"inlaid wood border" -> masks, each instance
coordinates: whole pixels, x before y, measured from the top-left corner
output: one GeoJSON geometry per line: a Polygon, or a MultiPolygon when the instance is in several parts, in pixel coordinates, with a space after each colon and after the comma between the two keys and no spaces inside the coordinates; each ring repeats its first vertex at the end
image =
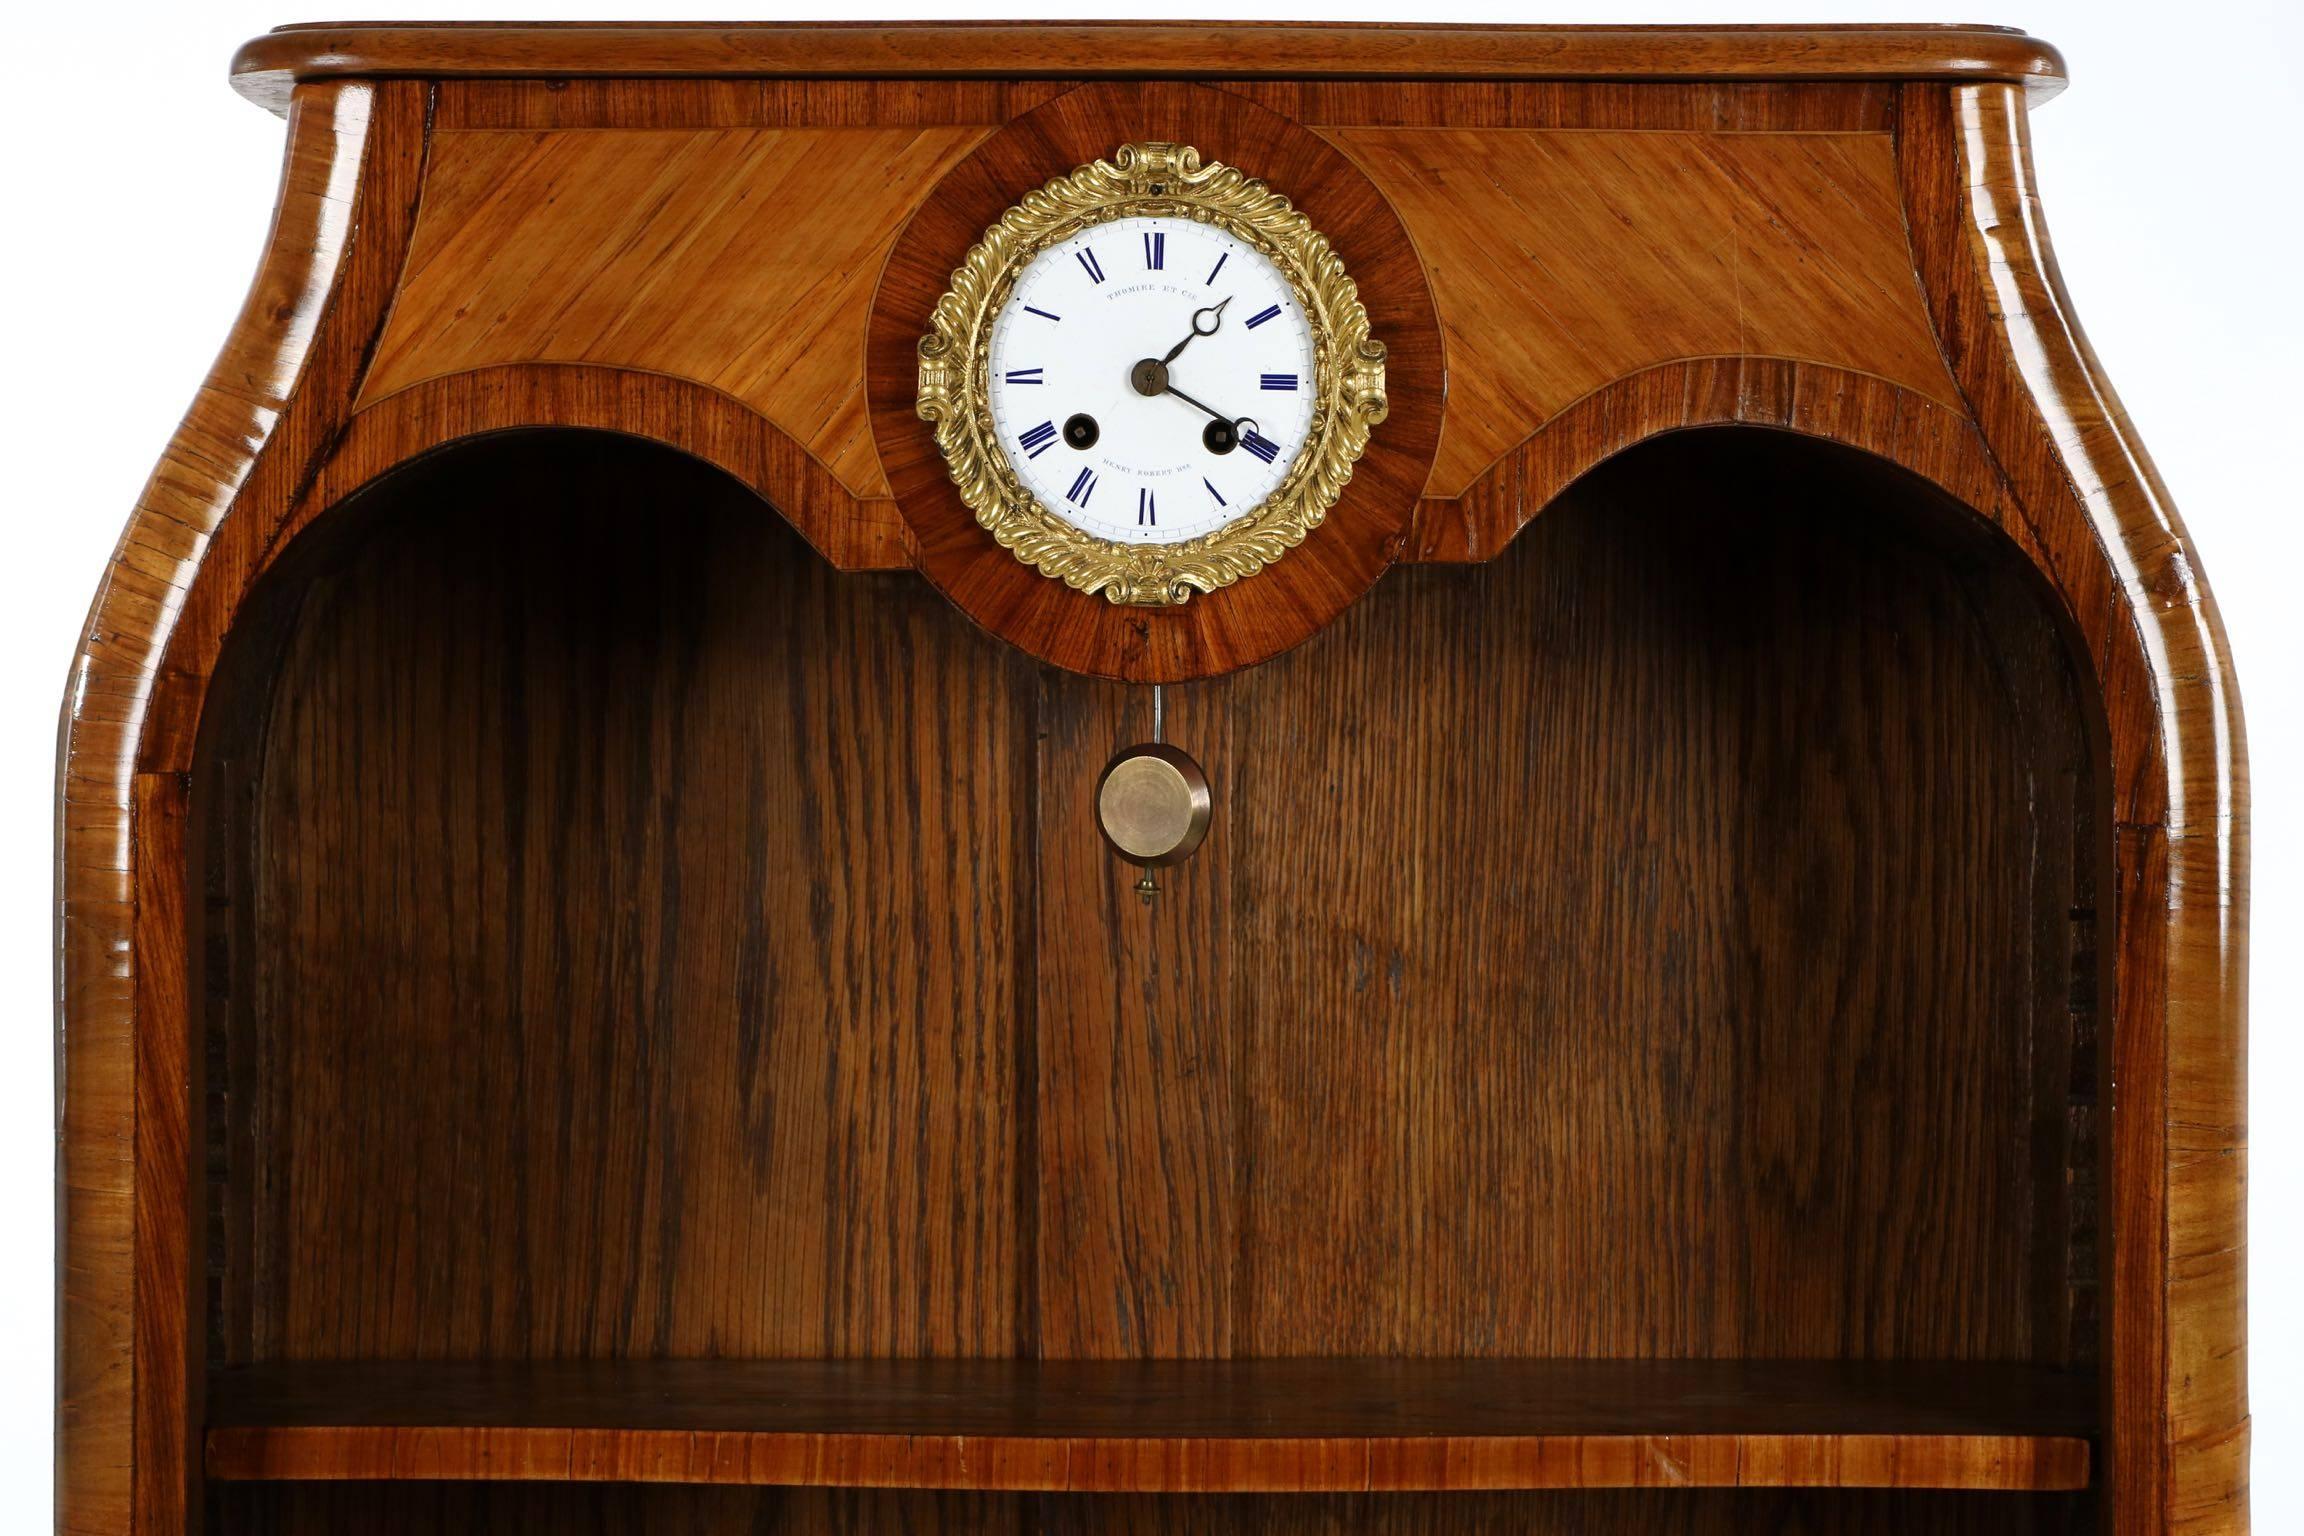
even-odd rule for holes
{"type": "Polygon", "coordinates": [[[439,376],[361,407],[267,545],[266,567],[309,525],[379,475],[422,454],[457,441],[501,431],[546,427],[596,429],[651,439],[711,463],[751,488],[763,499],[762,516],[782,515],[829,564],[846,571],[912,569],[908,534],[891,500],[855,497],[804,446],[750,407],[725,393],[674,375],[590,363],[510,363],[439,376]]]}

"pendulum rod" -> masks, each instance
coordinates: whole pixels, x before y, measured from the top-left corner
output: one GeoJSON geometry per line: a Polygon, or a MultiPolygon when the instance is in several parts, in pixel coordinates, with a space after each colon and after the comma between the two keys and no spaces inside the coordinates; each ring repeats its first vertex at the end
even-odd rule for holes
{"type": "MultiPolygon", "coordinates": [[[[1164,743],[1164,696],[1162,684],[1154,683],[1152,687],[1152,724],[1151,741],[1156,745],[1164,743]]],[[[1147,906],[1152,904],[1159,893],[1153,866],[1148,864],[1143,867],[1142,877],[1133,888],[1147,906]]]]}

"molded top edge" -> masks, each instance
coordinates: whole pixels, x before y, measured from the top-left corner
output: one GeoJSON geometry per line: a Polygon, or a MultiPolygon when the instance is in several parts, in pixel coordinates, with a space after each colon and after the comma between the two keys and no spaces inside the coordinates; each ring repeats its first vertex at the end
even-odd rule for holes
{"type": "Polygon", "coordinates": [[[2053,46],[2012,28],[1961,25],[1641,26],[1514,26],[1270,22],[1110,23],[312,23],[283,27],[243,44],[231,67],[236,90],[272,110],[283,113],[295,82],[344,77],[506,78],[667,77],[1289,78],[1730,80],[1953,79],[2023,82],[2037,102],[2063,88],[2066,64],[2053,46]]]}

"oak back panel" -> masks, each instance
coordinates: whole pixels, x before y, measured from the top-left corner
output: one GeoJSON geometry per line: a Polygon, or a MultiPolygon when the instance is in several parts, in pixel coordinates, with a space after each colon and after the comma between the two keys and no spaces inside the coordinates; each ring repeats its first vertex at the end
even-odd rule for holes
{"type": "Polygon", "coordinates": [[[834,574],[747,491],[666,449],[598,434],[506,434],[422,460],[319,524],[241,641],[195,779],[207,884],[216,1358],[1316,1354],[1958,1357],[2060,1361],[2091,1356],[2094,1060],[2085,973],[2095,850],[2073,832],[2094,792],[2062,643],[1998,538],[1896,471],[1781,434],[1680,433],[1596,471],[1487,566],[1396,570],[1329,632],[1263,667],[1169,693],[1168,734],[1207,764],[1218,800],[1210,841],[1147,906],[1093,833],[1091,785],[1108,754],[1151,730],[1146,692],[1036,666],[976,631],[912,576],[834,574]]]}

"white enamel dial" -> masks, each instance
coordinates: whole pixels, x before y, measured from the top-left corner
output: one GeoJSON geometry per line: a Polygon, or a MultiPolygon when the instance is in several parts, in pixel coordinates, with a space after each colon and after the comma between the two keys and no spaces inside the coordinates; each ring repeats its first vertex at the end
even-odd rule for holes
{"type": "Polygon", "coordinates": [[[1168,544],[1202,536],[1251,511],[1282,482],[1305,443],[1315,400],[1315,351],[1310,323],[1286,278],[1262,252],[1218,228],[1186,218],[1127,218],[1100,225],[1040,252],[1024,267],[992,326],[987,392],[998,442],[1024,484],[1047,511],[1098,537],[1127,544],[1168,544]],[[1139,375],[1139,364],[1165,360],[1164,371],[1139,375]]]}

